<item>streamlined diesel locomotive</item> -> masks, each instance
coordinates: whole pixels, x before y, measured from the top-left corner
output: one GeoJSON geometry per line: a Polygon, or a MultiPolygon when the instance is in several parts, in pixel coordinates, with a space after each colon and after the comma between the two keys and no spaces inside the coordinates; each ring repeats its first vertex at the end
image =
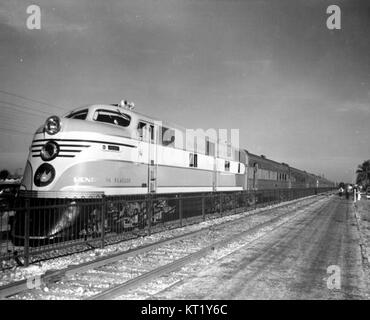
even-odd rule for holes
{"type": "MultiPolygon", "coordinates": [[[[318,176],[295,169],[286,164],[273,161],[250,153],[216,137],[210,137],[201,131],[196,131],[190,140],[185,129],[135,112],[132,104],[123,101],[119,104],[105,105],[99,104],[78,108],[62,117],[52,116],[37,130],[33,138],[21,185],[24,194],[33,199],[73,199],[68,209],[54,217],[52,222],[44,223],[48,228],[31,228],[30,239],[51,239],[58,236],[66,226],[66,219],[71,223],[79,217],[79,199],[93,198],[102,196],[152,194],[186,193],[272,189],[301,188],[318,188],[332,186],[331,182],[318,176]]],[[[25,237],[21,233],[22,227],[13,229],[13,239],[25,237]]],[[[17,212],[19,225],[24,221],[17,212]]],[[[43,222],[37,221],[38,226],[43,222]]]]}

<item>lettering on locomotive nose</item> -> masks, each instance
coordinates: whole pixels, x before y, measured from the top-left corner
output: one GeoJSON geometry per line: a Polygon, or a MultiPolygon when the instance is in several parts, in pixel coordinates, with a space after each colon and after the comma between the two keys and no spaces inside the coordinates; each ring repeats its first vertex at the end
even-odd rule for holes
{"type": "Polygon", "coordinates": [[[105,180],[107,183],[114,183],[118,184],[127,183],[131,183],[131,178],[125,177],[106,177],[105,180]]]}
{"type": "Polygon", "coordinates": [[[81,177],[74,177],[73,179],[75,184],[86,183],[92,183],[96,182],[96,179],[93,177],[83,177],[79,176],[81,177]]]}

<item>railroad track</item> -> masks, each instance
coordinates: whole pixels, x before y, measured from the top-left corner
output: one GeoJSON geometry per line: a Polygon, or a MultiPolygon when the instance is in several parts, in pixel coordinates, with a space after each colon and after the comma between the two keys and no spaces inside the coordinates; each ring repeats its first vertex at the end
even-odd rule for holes
{"type": "MultiPolygon", "coordinates": [[[[6,286],[0,287],[0,298],[5,299],[112,299],[127,294],[131,290],[139,287],[164,275],[170,274],[218,249],[223,248],[239,242],[243,243],[242,238],[257,232],[268,226],[279,227],[280,223],[288,221],[290,216],[295,216],[301,210],[309,208],[314,209],[323,204],[326,196],[319,196],[296,200],[287,204],[281,204],[276,207],[253,213],[225,223],[195,231],[138,248],[74,266],[61,270],[50,272],[35,280],[35,288],[29,289],[31,283],[24,280],[6,286]],[[298,207],[290,208],[292,204],[298,202],[298,207]],[[287,212],[281,213],[281,211],[288,208],[287,212]]],[[[180,282],[179,278],[187,276],[179,271],[171,284],[180,282]]]]}
{"type": "MultiPolygon", "coordinates": [[[[191,277],[192,272],[186,272],[181,268],[185,266],[192,268],[191,264],[194,260],[205,257],[207,254],[212,253],[220,249],[221,252],[210,262],[204,263],[203,267],[206,267],[243,247],[250,246],[268,234],[264,232],[246,243],[246,238],[254,233],[256,233],[265,227],[270,226],[268,233],[274,231],[290,221],[286,216],[291,215],[291,211],[282,216],[273,218],[273,219],[257,225],[251,228],[221,240],[189,255],[146,273],[121,284],[108,289],[96,295],[89,298],[89,300],[116,299],[116,298],[125,299],[152,298],[153,296],[182,283],[185,278],[191,277]],[[164,278],[164,281],[158,281],[158,278],[164,275],[170,280],[164,278]],[[131,289],[140,288],[139,292],[130,293],[131,289]]],[[[312,216],[305,215],[304,220],[308,223],[315,219],[317,215],[325,211],[327,206],[327,201],[321,206],[315,206],[310,209],[317,212],[312,216]]],[[[271,250],[284,241],[282,239],[268,249],[271,250]]],[[[266,255],[266,252],[261,252],[256,255],[255,260],[261,256],[266,255]]],[[[198,271],[203,268],[196,262],[198,271]]],[[[300,229],[305,229],[305,221],[300,229]]],[[[298,217],[295,213],[293,217],[298,217]]]]}

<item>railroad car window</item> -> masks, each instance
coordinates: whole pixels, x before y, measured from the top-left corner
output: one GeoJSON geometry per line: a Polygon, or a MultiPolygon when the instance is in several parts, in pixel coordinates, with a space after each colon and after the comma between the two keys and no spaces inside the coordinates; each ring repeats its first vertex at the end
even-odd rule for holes
{"type": "Polygon", "coordinates": [[[242,172],[241,171],[240,161],[238,164],[238,173],[242,172]]]}
{"type": "Polygon", "coordinates": [[[77,111],[70,114],[65,117],[67,118],[76,119],[85,120],[88,113],[88,109],[84,109],[84,110],[77,111]]]}
{"type": "Polygon", "coordinates": [[[162,127],[161,134],[162,132],[162,138],[161,136],[162,144],[163,146],[167,146],[174,147],[175,139],[175,132],[173,129],[165,128],[167,127],[162,127]]]}
{"type": "Polygon", "coordinates": [[[95,112],[93,119],[96,121],[112,124],[124,127],[130,126],[129,125],[131,121],[131,117],[128,115],[123,113],[117,112],[110,110],[106,110],[100,109],[95,112]]]}
{"type": "Polygon", "coordinates": [[[197,154],[191,153],[189,153],[189,166],[192,167],[197,167],[197,154]]]}
{"type": "Polygon", "coordinates": [[[277,172],[275,171],[271,172],[273,173],[272,180],[277,180],[277,172]]]}
{"type": "Polygon", "coordinates": [[[225,160],[225,171],[230,171],[230,161],[225,160]]]}

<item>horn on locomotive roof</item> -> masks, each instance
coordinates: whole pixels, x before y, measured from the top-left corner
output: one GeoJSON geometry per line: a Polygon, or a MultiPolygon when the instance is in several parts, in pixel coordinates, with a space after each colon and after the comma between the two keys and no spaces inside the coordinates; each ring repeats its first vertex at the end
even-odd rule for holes
{"type": "Polygon", "coordinates": [[[128,108],[130,110],[134,109],[134,104],[133,102],[129,102],[126,100],[121,100],[119,104],[118,105],[123,108],[128,108]]]}

